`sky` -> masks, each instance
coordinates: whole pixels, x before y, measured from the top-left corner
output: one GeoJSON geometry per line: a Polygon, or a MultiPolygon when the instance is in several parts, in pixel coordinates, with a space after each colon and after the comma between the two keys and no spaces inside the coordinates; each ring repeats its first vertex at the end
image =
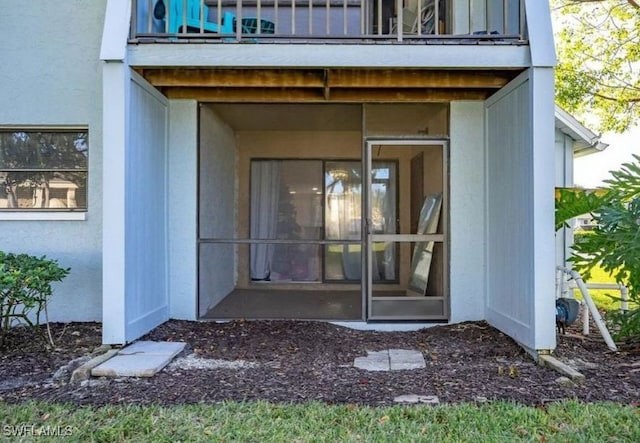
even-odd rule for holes
{"type": "Polygon", "coordinates": [[[622,134],[610,133],[602,134],[601,141],[610,145],[604,151],[578,158],[574,160],[574,182],[576,186],[592,188],[604,185],[603,180],[610,178],[610,171],[619,169],[622,163],[633,161],[632,154],[640,155],[640,124],[622,134]]]}

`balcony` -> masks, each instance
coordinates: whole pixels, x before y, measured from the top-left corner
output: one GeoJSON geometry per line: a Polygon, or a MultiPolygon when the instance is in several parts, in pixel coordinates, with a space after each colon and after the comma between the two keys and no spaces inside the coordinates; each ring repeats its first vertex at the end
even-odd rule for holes
{"type": "Polygon", "coordinates": [[[527,44],[527,40],[523,0],[134,0],[130,42],[135,43],[295,43],[420,44],[459,45],[488,44],[500,45],[527,44]]]}

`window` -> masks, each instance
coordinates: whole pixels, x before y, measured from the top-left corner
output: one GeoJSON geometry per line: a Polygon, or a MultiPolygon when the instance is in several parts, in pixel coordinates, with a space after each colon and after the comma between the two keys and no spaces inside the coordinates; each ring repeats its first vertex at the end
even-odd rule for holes
{"type": "Polygon", "coordinates": [[[321,273],[320,248],[316,241],[322,238],[322,160],[260,160],[251,162],[251,236],[255,239],[272,239],[302,241],[310,241],[306,243],[264,244],[251,245],[251,280],[256,281],[288,282],[293,281],[319,281],[321,273]]]}
{"type": "Polygon", "coordinates": [[[87,194],[88,130],[75,128],[55,130],[0,128],[0,211],[87,211],[87,194]]]}
{"type": "MultiPolygon", "coordinates": [[[[258,240],[294,240],[288,243],[252,244],[250,264],[252,281],[288,282],[361,281],[361,208],[362,192],[361,163],[357,161],[289,160],[253,160],[251,164],[251,238],[258,240]],[[318,240],[331,240],[337,242],[321,247],[318,240]]],[[[373,171],[373,230],[377,233],[396,233],[397,190],[396,177],[397,164],[393,161],[375,161],[373,171]]],[[[376,246],[373,262],[375,271],[374,280],[390,282],[397,280],[395,250],[382,244],[376,246]]]]}

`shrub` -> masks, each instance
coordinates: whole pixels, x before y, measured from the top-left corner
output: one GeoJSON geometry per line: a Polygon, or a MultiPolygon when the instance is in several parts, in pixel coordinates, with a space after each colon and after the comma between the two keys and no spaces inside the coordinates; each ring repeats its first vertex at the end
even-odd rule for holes
{"type": "Polygon", "coordinates": [[[561,226],[566,215],[590,212],[597,224],[589,235],[584,235],[574,243],[572,261],[575,269],[588,279],[590,272],[594,267],[599,266],[615,278],[616,282],[628,286],[632,309],[624,312],[611,312],[606,318],[613,327],[613,333],[616,340],[636,339],[640,338],[640,309],[637,305],[640,301],[640,156],[634,155],[634,162],[623,164],[620,170],[611,172],[612,178],[605,181],[607,185],[606,191],[599,195],[595,194],[577,193],[573,196],[562,193],[556,203],[556,227],[561,226]]]}
{"type": "Polygon", "coordinates": [[[582,244],[587,241],[588,241],[588,237],[594,232],[590,231],[574,231],[574,244],[582,244]]]}
{"type": "Polygon", "coordinates": [[[43,256],[39,258],[25,254],[16,254],[0,251],[0,348],[5,348],[8,334],[11,328],[16,325],[21,324],[31,327],[37,327],[40,323],[40,316],[44,312],[46,317],[47,302],[52,294],[51,283],[60,281],[69,274],[70,268],[61,268],[55,260],[50,260],[43,256]]]}

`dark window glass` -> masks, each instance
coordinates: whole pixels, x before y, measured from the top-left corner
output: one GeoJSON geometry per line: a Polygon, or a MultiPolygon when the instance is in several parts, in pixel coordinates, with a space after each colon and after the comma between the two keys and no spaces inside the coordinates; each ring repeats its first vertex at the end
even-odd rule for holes
{"type": "Polygon", "coordinates": [[[0,129],[0,210],[87,210],[87,196],[88,132],[84,130],[52,131],[32,130],[0,129]]]}

